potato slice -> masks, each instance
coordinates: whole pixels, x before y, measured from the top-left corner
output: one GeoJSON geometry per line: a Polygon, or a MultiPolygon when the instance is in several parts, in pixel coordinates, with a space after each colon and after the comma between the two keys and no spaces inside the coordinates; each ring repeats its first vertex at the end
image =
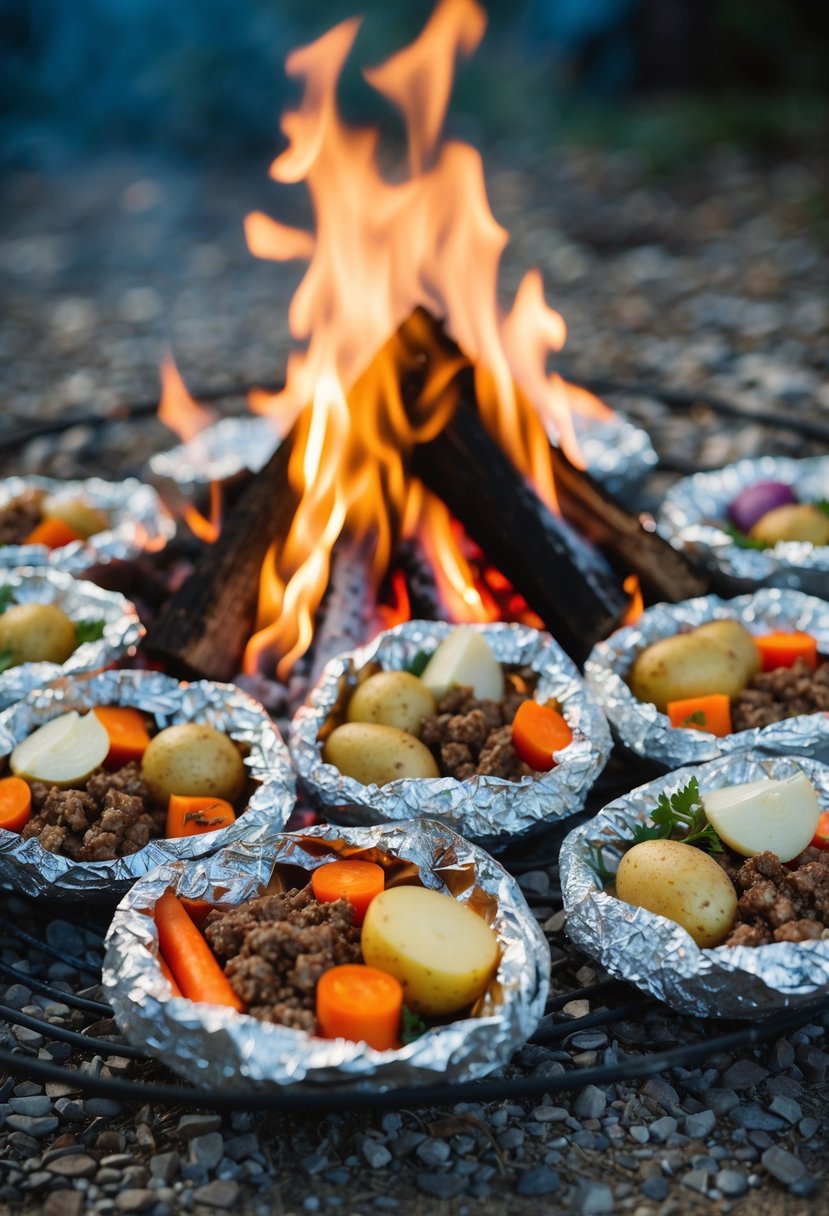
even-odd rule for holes
{"type": "Polygon", "coordinates": [[[418,887],[402,886],[389,889],[376,896],[369,906],[362,929],[361,946],[365,962],[397,978],[403,986],[405,1006],[428,1017],[454,1013],[472,1004],[486,989],[496,969],[499,957],[499,945],[494,931],[471,909],[443,893],[418,887]]]}
{"type": "Polygon", "coordinates": [[[10,757],[10,767],[14,774],[29,780],[64,787],[80,786],[105,760],[109,750],[109,735],[95,715],[91,712],[82,716],[76,711],[71,711],[46,723],[16,746],[10,757]]]}
{"type": "Polygon", "coordinates": [[[429,661],[421,676],[423,682],[439,700],[452,686],[471,686],[476,698],[499,700],[504,694],[504,677],[502,668],[495,658],[484,636],[469,626],[460,626],[453,630],[440,644],[429,661]]]}
{"type": "Polygon", "coordinates": [[[774,852],[782,862],[790,861],[807,847],[815,834],[821,811],[816,790],[802,771],[782,779],[766,779],[710,791],[702,796],[702,802],[707,818],[723,841],[736,852],[747,857],[766,851],[774,852]]]}

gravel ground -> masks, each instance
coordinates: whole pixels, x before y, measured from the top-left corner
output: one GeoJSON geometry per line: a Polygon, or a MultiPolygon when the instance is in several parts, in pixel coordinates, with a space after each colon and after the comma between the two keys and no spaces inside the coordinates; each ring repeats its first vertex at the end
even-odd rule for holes
{"type": "MultiPolygon", "coordinates": [[[[720,1053],[646,1081],[583,1086],[520,1103],[319,1116],[231,1115],[117,1105],[66,1084],[0,1081],[0,1203],[12,1210],[58,1216],[131,1212],[437,1212],[568,1211],[580,1216],[620,1212],[656,1216],[750,1210],[763,1216],[822,1210],[826,1204],[827,1068],[826,1018],[750,1048],[720,1053]]],[[[576,379],[651,384],[725,397],[741,409],[829,421],[829,258],[814,216],[826,167],[806,157],[770,163],[724,150],[668,179],[653,180],[634,156],[570,150],[542,156],[502,148],[489,175],[494,211],[515,236],[504,263],[504,287],[513,289],[523,268],[538,263],[571,331],[562,364],[576,379]]],[[[241,215],[254,206],[293,218],[259,166],[213,171],[119,159],[54,175],[8,174],[0,189],[3,325],[0,331],[0,386],[5,427],[73,411],[104,413],[125,402],[153,400],[160,357],[170,345],[191,388],[279,380],[288,346],[284,317],[296,279],[291,270],[249,259],[241,236],[241,215]]],[[[600,1014],[638,999],[614,986],[551,1014],[540,1040],[525,1047],[508,1074],[547,1078],[714,1037],[721,1029],[641,1002],[630,1012],[600,1014]],[[599,1012],[598,1022],[579,1029],[578,1019],[599,1012]]],[[[93,931],[3,897],[0,961],[24,974],[3,977],[0,1005],[106,1038],[115,1027],[27,984],[26,976],[74,994],[95,977],[77,973],[72,956],[97,966],[100,937],[93,931]],[[20,923],[60,951],[61,959],[44,955],[15,936],[20,923]]],[[[827,447],[790,429],[724,419],[705,407],[675,410],[645,391],[612,398],[646,424],[667,465],[715,465],[762,451],[811,454],[827,447]]],[[[118,475],[170,441],[161,425],[147,421],[74,428],[58,439],[35,439],[22,452],[0,448],[2,471],[118,475]]],[[[516,855],[510,859],[552,943],[555,997],[600,980],[562,935],[555,865],[516,855]]],[[[111,1053],[92,1058],[38,1030],[16,1025],[0,1042],[85,1072],[164,1079],[162,1071],[111,1053]]],[[[643,503],[654,501],[672,474],[668,467],[650,480],[643,503]]]]}

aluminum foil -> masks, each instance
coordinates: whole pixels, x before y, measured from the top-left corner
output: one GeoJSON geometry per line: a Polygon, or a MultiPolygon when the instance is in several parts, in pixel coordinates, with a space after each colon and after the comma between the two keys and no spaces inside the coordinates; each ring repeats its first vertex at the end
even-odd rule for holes
{"type": "Polygon", "coordinates": [[[675,547],[685,549],[693,559],[699,560],[731,581],[722,588],[736,593],[764,585],[796,589],[829,599],[829,547],[799,542],[782,542],[766,550],[745,549],[738,546],[722,527],[727,521],[727,508],[741,490],[760,481],[779,481],[793,486],[801,502],[829,498],[829,455],[799,459],[783,457],[767,457],[743,460],[715,472],[701,473],[678,481],[667,493],[658,516],[658,529],[675,547]]]}
{"type": "Polygon", "coordinates": [[[353,1088],[381,1090],[400,1085],[480,1078],[505,1063],[534,1030],[544,1010],[549,983],[549,948],[514,879],[492,858],[439,823],[427,819],[384,827],[349,829],[326,826],[279,836],[262,849],[245,844],[200,862],[166,864],[136,884],[117,909],[107,937],[103,984],[121,1031],[196,1085],[214,1085],[229,1090],[259,1090],[299,1083],[347,1084],[353,1088]],[[410,1045],[380,1053],[364,1043],[323,1039],[219,1007],[173,998],[157,964],[157,938],[152,913],[157,899],[172,885],[183,895],[231,906],[260,894],[276,862],[311,870],[337,856],[362,857],[395,869],[394,881],[417,882],[473,905],[495,930],[502,950],[497,974],[470,1016],[433,1029],[410,1045]]]}
{"type": "Polygon", "coordinates": [[[658,458],[647,432],[615,412],[610,418],[600,418],[574,413],[572,420],[575,433],[587,470],[613,494],[625,493],[636,486],[657,466],[658,458]]]}
{"type": "Polygon", "coordinates": [[[650,703],[637,701],[625,681],[635,655],[649,644],[714,619],[736,619],[752,634],[776,631],[804,631],[816,637],[820,653],[829,655],[829,606],[825,601],[794,591],[764,589],[726,601],[715,596],[702,597],[676,604],[659,604],[649,608],[635,625],[622,628],[594,648],[585,665],[585,680],[622,743],[634,752],[672,768],[750,749],[779,754],[807,754],[829,763],[829,713],[814,713],[719,738],[703,730],[672,728],[669,718],[650,703]]]}
{"type": "Polygon", "coordinates": [[[33,691],[24,699],[0,713],[0,761],[9,756],[15,745],[49,720],[71,710],[85,712],[97,705],[133,706],[153,716],[159,730],[175,723],[192,721],[206,723],[222,731],[249,751],[244,762],[252,779],[258,783],[244,811],[229,828],[179,839],[155,839],[133,854],[110,861],[80,862],[43,850],[37,837],[24,841],[18,834],[0,830],[0,881],[31,896],[69,899],[96,896],[114,902],[137,878],[165,861],[203,857],[237,841],[265,844],[283,829],[295,804],[295,784],[288,751],[271,719],[258,703],[235,686],[203,681],[184,683],[153,671],[125,670],[62,678],[46,689],[33,691]]]}
{"type": "Polygon", "coordinates": [[[829,993],[829,940],[775,943],[755,948],[739,947],[699,948],[685,929],[664,917],[622,901],[604,889],[588,863],[588,847],[595,842],[603,846],[603,860],[613,869],[621,855],[612,842],[630,836],[633,825],[647,819],[661,793],[672,793],[696,775],[702,792],[770,777],[783,778],[801,769],[815,786],[823,809],[829,809],[829,768],[808,757],[769,757],[757,752],[744,752],[658,778],[604,807],[597,817],[568,834],[560,852],[561,883],[566,915],[566,931],[575,943],[616,977],[625,980],[685,1013],[714,1017],[760,1018],[774,1011],[806,1004],[829,993]]]}
{"type": "Polygon", "coordinates": [[[171,484],[191,496],[196,489],[213,481],[223,481],[244,470],[257,473],[267,462],[281,441],[274,419],[266,416],[248,415],[240,417],[225,418],[202,431],[190,441],[151,457],[147,466],[151,479],[162,488],[171,484]]]}
{"type": "Polygon", "coordinates": [[[549,635],[519,624],[497,623],[479,627],[499,662],[531,667],[539,673],[536,699],[556,698],[575,736],[558,765],[549,772],[517,782],[480,775],[462,782],[450,777],[399,780],[383,786],[363,785],[323,761],[318,735],[331,714],[355,684],[356,673],[368,663],[377,661],[383,669],[406,669],[420,651],[432,651],[454,627],[446,622],[410,621],[378,635],[370,644],[337,657],[326,666],[319,682],[292,722],[290,745],[295,768],[311,797],[324,809],[326,817],[336,822],[379,823],[430,815],[439,818],[467,836],[478,839],[516,835],[540,823],[562,819],[581,810],[589,790],[606,763],[612,746],[606,720],[585,688],[576,666],[549,635]]]}
{"type": "Polygon", "coordinates": [[[79,498],[106,513],[111,523],[110,529],[53,550],[41,545],[0,545],[0,567],[44,566],[77,575],[96,565],[132,558],[144,550],[156,551],[164,547],[175,531],[175,524],[153,488],[135,479],[111,482],[96,478],[80,481],[63,481],[37,476],[15,477],[0,481],[0,509],[28,490],[42,490],[49,494],[69,498],[79,498]]]}
{"type": "Polygon", "coordinates": [[[0,569],[0,593],[8,588],[13,590],[15,604],[53,604],[63,611],[74,623],[96,620],[105,621],[103,636],[98,640],[81,644],[63,664],[48,662],[26,662],[0,673],[0,709],[4,709],[36,688],[41,688],[60,677],[100,669],[115,661],[137,646],[145,632],[132,603],[120,594],[107,591],[89,582],[79,581],[64,572],[41,567],[37,568],[0,569]]]}

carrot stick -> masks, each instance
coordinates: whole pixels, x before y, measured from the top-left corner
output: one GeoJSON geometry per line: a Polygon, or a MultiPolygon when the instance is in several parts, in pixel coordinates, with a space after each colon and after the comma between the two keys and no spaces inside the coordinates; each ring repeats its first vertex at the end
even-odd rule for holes
{"type": "Polygon", "coordinates": [[[512,740],[519,757],[532,768],[538,771],[548,771],[556,765],[553,753],[562,750],[573,740],[572,731],[563,716],[551,707],[529,700],[520,705],[515,715],[512,726],[512,740]]]}
{"type": "Polygon", "coordinates": [[[358,964],[346,964],[334,967],[323,973],[317,984],[316,1008],[319,1031],[322,1036],[330,1038],[340,1037],[355,1041],[365,1041],[370,1047],[380,1051],[392,1049],[398,1045],[403,995],[402,985],[396,978],[374,968],[358,964]]]}
{"type": "Polygon", "coordinates": [[[164,956],[159,952],[157,957],[160,969],[162,974],[169,984],[171,988],[173,997],[180,997],[183,995],[179,986],[164,956]]]}
{"type": "Polygon", "coordinates": [[[51,549],[59,548],[72,542],[83,539],[80,535],[62,520],[50,517],[42,520],[28,535],[25,539],[24,544],[41,544],[51,549]]]}
{"type": "Polygon", "coordinates": [[[155,921],[158,933],[160,950],[166,959],[183,995],[190,1000],[229,1007],[244,1013],[245,1006],[231,986],[207,943],[173,892],[168,889],[155,905],[155,921]]]}
{"type": "Polygon", "coordinates": [[[817,643],[815,638],[803,632],[776,632],[765,635],[755,636],[754,640],[761,655],[762,670],[766,672],[782,667],[791,667],[798,658],[802,658],[811,669],[815,669],[818,661],[817,643]]]}
{"type": "Polygon", "coordinates": [[[673,727],[703,730],[720,737],[730,734],[732,730],[730,700],[727,694],[708,694],[669,702],[666,708],[673,727]]]}
{"type": "Polygon", "coordinates": [[[332,902],[344,897],[353,908],[355,925],[362,925],[368,906],[374,898],[384,890],[385,874],[381,866],[375,863],[357,860],[341,860],[327,863],[312,873],[312,889],[318,902],[332,902]]]}
{"type": "Polygon", "coordinates": [[[12,832],[19,833],[28,821],[31,815],[31,791],[27,782],[21,778],[14,776],[0,779],[0,828],[12,832]]]}
{"type": "Polygon", "coordinates": [[[234,823],[236,817],[232,805],[224,799],[207,796],[189,796],[172,794],[169,798],[166,826],[166,838],[182,837],[213,832],[234,823]]]}
{"type": "Polygon", "coordinates": [[[107,731],[110,741],[110,750],[104,764],[111,767],[120,767],[132,761],[140,760],[150,741],[147,725],[143,715],[136,708],[117,706],[100,706],[94,708],[93,712],[107,731]]]}

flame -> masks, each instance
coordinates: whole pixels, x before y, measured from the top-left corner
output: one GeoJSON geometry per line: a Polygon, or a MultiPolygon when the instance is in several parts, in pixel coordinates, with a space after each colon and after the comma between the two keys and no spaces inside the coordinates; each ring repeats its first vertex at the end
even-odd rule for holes
{"type": "Polygon", "coordinates": [[[480,155],[466,143],[441,137],[457,57],[473,53],[484,33],[486,17],[476,0],[441,0],[418,39],[381,65],[363,72],[368,84],[401,110],[407,131],[408,172],[392,182],[380,174],[377,131],[347,126],[336,108],[336,86],[360,25],[356,19],[345,21],[287,58],[286,73],[304,82],[299,108],[282,116],[288,146],[269,169],[275,181],[306,185],[316,221],[313,235],[253,212],[245,222],[248,245],[254,255],[278,261],[300,259],[308,264],[289,309],[289,326],[297,347],[288,358],[285,388],[275,395],[259,390],[250,402],[255,411],[278,414],[281,431],[295,425],[288,479],[300,502],[287,537],[274,540],[262,569],[256,631],[244,654],[246,672],[274,663],[282,680],[312,640],[314,614],[327,583],[332,547],[343,532],[373,538],[375,583],[384,576],[396,537],[416,531],[434,562],[443,596],[457,620],[491,620],[498,609],[484,582],[474,577],[445,509],[406,477],[406,458],[413,445],[440,431],[456,405],[455,378],[464,362],[421,334],[418,307],[445,319],[447,331],[475,366],[475,384],[484,424],[551,508],[556,505],[547,431],[555,431],[571,458],[579,459],[571,411],[603,412],[602,404],[547,372],[547,361],[564,343],[566,332],[561,316],[545,304],[540,273],[529,271],[505,315],[498,303],[499,262],[509,236],[491,215],[480,155]]]}
{"type": "Polygon", "coordinates": [[[623,589],[630,598],[628,605],[621,622],[623,626],[632,625],[638,622],[644,611],[644,601],[639,580],[636,574],[632,573],[623,580],[623,589]]]}
{"type": "MultiPolygon", "coordinates": [[[[164,357],[160,366],[162,391],[157,413],[159,419],[167,426],[185,443],[193,442],[201,432],[216,421],[215,412],[201,405],[190,396],[172,355],[169,351],[164,357]]],[[[195,536],[207,543],[214,543],[220,534],[223,503],[222,486],[217,482],[210,481],[210,518],[205,517],[193,504],[184,507],[184,519],[195,536]]]]}
{"type": "Polygon", "coordinates": [[[187,506],[184,511],[184,519],[190,529],[197,538],[209,544],[214,543],[220,535],[223,509],[223,494],[221,482],[210,481],[210,514],[207,518],[192,504],[187,506]]]}

